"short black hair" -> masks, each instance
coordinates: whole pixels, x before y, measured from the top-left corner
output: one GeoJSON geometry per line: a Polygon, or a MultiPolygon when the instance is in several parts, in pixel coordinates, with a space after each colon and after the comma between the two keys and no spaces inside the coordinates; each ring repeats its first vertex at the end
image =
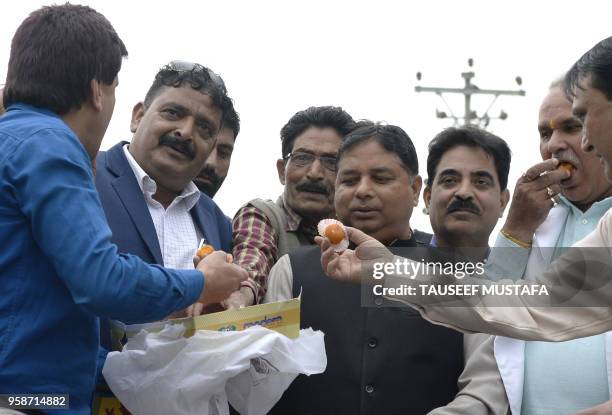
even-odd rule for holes
{"type": "Polygon", "coordinates": [[[565,76],[565,92],[570,100],[574,98],[575,88],[579,87],[580,82],[587,76],[591,75],[591,86],[600,91],[605,95],[607,99],[612,101],[612,37],[608,37],[598,43],[588,51],[576,62],[573,65],[565,76]]]}
{"type": "Polygon", "coordinates": [[[310,127],[327,128],[333,128],[343,138],[355,128],[356,124],[352,117],[340,107],[328,106],[322,106],[320,107],[309,107],[308,109],[297,112],[282,128],[280,133],[282,144],[282,155],[285,159],[293,149],[293,145],[297,137],[310,127]]]}
{"type": "Polygon", "coordinates": [[[418,174],[418,159],[415,147],[412,141],[406,132],[398,126],[364,121],[359,121],[359,127],[346,136],[339,150],[337,161],[340,161],[345,152],[359,144],[369,140],[374,140],[380,144],[386,151],[396,154],[401,161],[403,167],[411,177],[418,174]]]}
{"type": "Polygon", "coordinates": [[[45,6],[33,12],[21,23],[12,40],[7,75],[3,95],[3,100],[6,107],[14,103],[21,102],[34,106],[48,109],[60,115],[66,114],[72,109],[78,109],[91,97],[91,81],[96,80],[107,85],[112,85],[121,67],[122,58],[127,56],[126,47],[108,20],[102,15],[90,7],[68,4],[45,6]]]}
{"type": "Polygon", "coordinates": [[[438,164],[445,153],[451,149],[460,146],[476,147],[481,149],[493,158],[500,185],[501,191],[507,188],[511,157],[511,153],[510,149],[505,141],[499,137],[493,134],[475,126],[463,126],[461,127],[451,127],[444,130],[435,137],[429,144],[428,149],[429,151],[427,161],[427,186],[431,188],[438,164]]]}
{"type": "Polygon", "coordinates": [[[147,93],[144,100],[144,107],[148,108],[160,92],[165,88],[171,87],[176,88],[182,87],[188,85],[193,89],[202,93],[210,96],[214,104],[222,113],[222,120],[220,128],[224,127],[224,122],[230,117],[238,117],[234,110],[232,100],[228,97],[226,87],[221,77],[208,68],[200,64],[181,61],[173,61],[163,66],[157,73],[154,80],[147,93]]]}

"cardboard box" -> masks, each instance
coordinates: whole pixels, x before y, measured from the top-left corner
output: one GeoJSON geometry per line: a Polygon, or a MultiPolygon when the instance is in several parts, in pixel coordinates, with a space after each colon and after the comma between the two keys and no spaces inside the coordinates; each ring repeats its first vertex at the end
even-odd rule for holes
{"type": "Polygon", "coordinates": [[[239,309],[230,310],[193,317],[169,320],[151,323],[127,325],[118,321],[112,321],[111,326],[111,337],[113,350],[120,351],[127,341],[142,330],[150,332],[159,332],[168,324],[183,324],[186,328],[185,337],[191,337],[196,330],[239,331],[255,325],[260,325],[285,335],[290,338],[298,338],[300,328],[300,297],[290,300],[278,302],[256,305],[239,309]]]}
{"type": "MultiPolygon", "coordinates": [[[[230,310],[193,317],[161,321],[152,323],[128,325],[115,320],[111,324],[111,337],[113,350],[120,351],[127,341],[142,330],[150,332],[159,332],[168,324],[182,324],[186,326],[185,337],[191,337],[196,330],[239,331],[255,325],[260,325],[285,335],[290,338],[298,338],[300,329],[300,297],[291,300],[257,305],[234,310],[230,310]]],[[[95,393],[92,415],[129,415],[129,412],[109,390],[107,393],[95,393]]]]}

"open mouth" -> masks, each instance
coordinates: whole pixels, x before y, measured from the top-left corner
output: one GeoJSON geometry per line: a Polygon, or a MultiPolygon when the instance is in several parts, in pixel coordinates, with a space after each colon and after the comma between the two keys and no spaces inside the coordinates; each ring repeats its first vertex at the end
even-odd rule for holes
{"type": "Polygon", "coordinates": [[[575,166],[569,163],[564,164],[567,165],[569,164],[569,167],[563,167],[566,171],[570,173],[569,177],[566,178],[561,181],[561,185],[568,185],[573,178],[577,170],[575,166]]]}
{"type": "Polygon", "coordinates": [[[562,182],[566,182],[570,180],[573,176],[575,173],[577,169],[575,165],[571,162],[567,160],[560,159],[559,162],[558,169],[561,169],[569,173],[570,175],[569,177],[563,180],[562,181],[562,182]]]}

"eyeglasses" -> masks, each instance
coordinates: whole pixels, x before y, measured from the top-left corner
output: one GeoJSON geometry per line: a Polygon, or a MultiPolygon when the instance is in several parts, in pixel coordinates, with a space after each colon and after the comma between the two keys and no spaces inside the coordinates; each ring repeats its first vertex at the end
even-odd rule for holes
{"type": "Polygon", "coordinates": [[[210,69],[200,64],[187,61],[179,60],[174,60],[167,64],[164,69],[177,72],[178,73],[192,72],[193,73],[206,73],[214,84],[225,92],[226,92],[226,88],[225,84],[223,80],[220,76],[210,69]]]}
{"type": "Polygon", "coordinates": [[[291,153],[284,157],[285,163],[288,159],[291,164],[297,167],[305,167],[309,166],[313,163],[315,159],[318,159],[321,165],[326,169],[332,172],[336,172],[337,168],[336,167],[337,158],[335,156],[321,155],[317,155],[312,153],[302,152],[294,152],[296,153],[291,153]]]}

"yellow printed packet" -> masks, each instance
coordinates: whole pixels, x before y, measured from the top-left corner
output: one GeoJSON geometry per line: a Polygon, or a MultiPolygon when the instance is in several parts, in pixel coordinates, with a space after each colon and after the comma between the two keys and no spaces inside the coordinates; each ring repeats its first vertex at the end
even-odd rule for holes
{"type": "Polygon", "coordinates": [[[299,335],[300,323],[300,310],[301,302],[299,297],[290,300],[256,305],[239,309],[235,309],[193,317],[174,319],[151,323],[127,325],[118,321],[113,321],[111,325],[111,335],[113,350],[121,350],[127,341],[142,330],[150,332],[159,332],[168,324],[183,324],[186,328],[184,337],[191,337],[196,330],[235,331],[240,331],[255,325],[259,325],[276,331],[290,338],[296,339],[299,335]]]}

